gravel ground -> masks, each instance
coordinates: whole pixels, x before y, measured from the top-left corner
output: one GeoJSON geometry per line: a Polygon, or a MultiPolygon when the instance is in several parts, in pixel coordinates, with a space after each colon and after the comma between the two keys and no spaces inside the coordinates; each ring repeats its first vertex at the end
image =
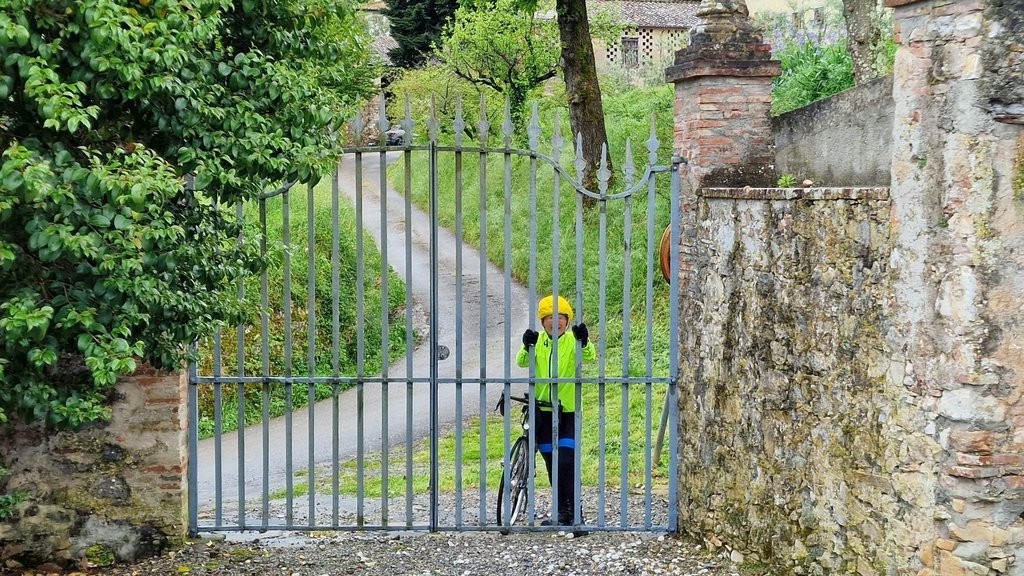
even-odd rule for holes
{"type": "Polygon", "coordinates": [[[698,545],[676,537],[650,533],[595,533],[585,536],[554,532],[506,535],[490,532],[467,533],[353,533],[322,535],[286,533],[262,536],[259,540],[237,541],[237,535],[227,540],[196,540],[181,550],[134,564],[104,569],[101,573],[113,576],[173,575],[261,576],[313,576],[356,575],[375,576],[414,575],[418,576],[537,575],[555,574],[565,576],[604,575],[638,575],[736,576],[740,573],[729,560],[710,556],[698,545]]]}
{"type": "MultiPolygon", "coordinates": [[[[714,555],[692,541],[657,532],[601,532],[579,535],[547,529],[503,535],[494,531],[439,532],[413,531],[212,532],[190,541],[183,548],[134,563],[67,573],[73,576],[215,575],[220,576],[426,576],[557,575],[561,576],[620,575],[739,576],[740,572],[727,555],[714,555]]],[[[644,526],[646,514],[643,494],[628,494],[627,526],[644,526]]],[[[453,494],[441,494],[438,508],[441,525],[454,525],[457,505],[453,494]]],[[[479,517],[479,500],[471,491],[462,497],[462,521],[472,527],[479,517]]],[[[621,523],[618,492],[606,491],[606,522],[612,527],[621,523]]],[[[582,501],[587,520],[596,524],[599,495],[591,488],[583,490],[582,501]]],[[[650,517],[653,525],[665,524],[668,506],[664,496],[653,495],[650,517]]],[[[430,509],[425,495],[417,495],[412,503],[413,524],[427,523],[430,509]]],[[[274,499],[270,504],[270,525],[283,525],[286,502],[274,499]]],[[[405,498],[391,501],[392,523],[405,522],[405,498]]],[[[329,502],[317,502],[318,525],[331,525],[329,502]]],[[[546,490],[538,490],[537,517],[542,519],[550,504],[546,490]]],[[[308,504],[303,500],[293,505],[294,524],[303,524],[308,504]]],[[[339,518],[341,526],[352,526],[353,512],[343,505],[339,518]]],[[[379,511],[379,501],[365,501],[369,523],[379,511]]],[[[250,523],[260,516],[258,502],[246,506],[250,523]]],[[[209,510],[200,515],[200,525],[213,521],[209,510]]],[[[491,493],[486,506],[490,517],[496,501],[491,493]]],[[[39,570],[26,572],[21,576],[57,574],[39,570]]],[[[238,512],[226,508],[225,520],[238,512]]]]}

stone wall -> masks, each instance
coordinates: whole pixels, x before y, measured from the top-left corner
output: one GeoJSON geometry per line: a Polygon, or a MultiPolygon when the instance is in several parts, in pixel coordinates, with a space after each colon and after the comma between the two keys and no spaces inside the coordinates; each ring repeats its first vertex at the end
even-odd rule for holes
{"type": "Polygon", "coordinates": [[[1006,122],[1024,123],[1024,0],[1001,0],[987,4],[985,16],[990,34],[984,36],[981,60],[983,72],[982,86],[991,112],[998,120],[1006,122]]]}
{"type": "MultiPolygon", "coordinates": [[[[892,184],[893,221],[898,223],[892,262],[898,272],[895,280],[892,347],[904,355],[906,402],[925,415],[937,481],[934,537],[921,539],[917,557],[926,574],[1024,574],[1024,359],[1024,204],[1013,183],[1021,181],[1024,128],[1004,122],[989,106],[994,81],[1005,87],[984,64],[983,45],[992,40],[1024,32],[1008,30],[997,16],[1018,3],[1001,0],[890,0],[901,42],[895,65],[892,184]]],[[[1021,96],[1009,90],[1003,92],[1009,103],[1021,96]]],[[[1019,74],[1010,84],[1024,82],[1019,74]]]]}
{"type": "MultiPolygon", "coordinates": [[[[681,527],[745,560],[763,563],[772,574],[1024,575],[1024,136],[1015,107],[1021,106],[1019,65],[1020,3],[1004,0],[890,0],[900,40],[893,79],[890,193],[887,200],[872,190],[777,190],[750,188],[737,178],[729,188],[709,189],[701,175],[715,173],[715,162],[693,158],[683,197],[681,353],[681,527]],[[992,59],[992,49],[1009,55],[1002,60],[992,59]]],[[[704,86],[721,90],[739,81],[724,73],[704,86]]],[[[683,131],[676,143],[684,150],[697,135],[683,131]]]]}
{"type": "Polygon", "coordinates": [[[935,482],[917,466],[932,457],[922,436],[924,424],[905,406],[901,382],[904,366],[887,341],[893,281],[888,192],[885,188],[788,190],[704,189],[697,194],[696,243],[688,259],[694,270],[683,299],[681,439],[681,527],[715,546],[726,546],[736,559],[770,565],[773,573],[882,574],[906,561],[906,546],[920,530],[930,531],[935,482]]]}
{"type": "Polygon", "coordinates": [[[772,127],[775,149],[775,167],[778,174],[794,174],[799,182],[809,178],[817,186],[888,186],[890,182],[890,167],[893,112],[892,77],[888,76],[854,88],[772,119],[772,127]]]}
{"type": "Polygon", "coordinates": [[[45,564],[64,566],[79,565],[83,557],[95,564],[116,560],[127,561],[153,555],[185,534],[186,485],[185,481],[186,445],[184,405],[186,380],[182,374],[167,375],[144,370],[119,382],[109,423],[95,424],[77,432],[56,432],[39,425],[21,425],[0,432],[0,465],[9,471],[4,492],[25,494],[27,499],[16,507],[13,517],[0,523],[0,570],[45,564]]]}

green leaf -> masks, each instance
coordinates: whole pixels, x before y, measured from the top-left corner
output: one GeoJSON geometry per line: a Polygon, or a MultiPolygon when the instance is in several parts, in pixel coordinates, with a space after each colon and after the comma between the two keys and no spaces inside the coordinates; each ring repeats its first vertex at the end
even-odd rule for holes
{"type": "Polygon", "coordinates": [[[194,181],[194,185],[196,190],[205,190],[211,183],[213,179],[213,175],[208,172],[203,172],[196,175],[194,181]]]}
{"type": "Polygon", "coordinates": [[[124,230],[130,227],[132,223],[130,219],[120,214],[115,216],[113,223],[115,229],[120,230],[124,230]]]}
{"type": "Polygon", "coordinates": [[[4,186],[8,191],[16,193],[24,183],[24,177],[19,171],[13,171],[6,175],[3,181],[4,186]]]}

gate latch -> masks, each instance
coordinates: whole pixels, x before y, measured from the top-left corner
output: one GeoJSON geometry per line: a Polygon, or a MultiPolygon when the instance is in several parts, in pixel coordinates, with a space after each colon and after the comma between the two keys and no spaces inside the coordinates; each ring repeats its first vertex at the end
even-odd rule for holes
{"type": "Polygon", "coordinates": [[[438,345],[436,349],[437,359],[440,360],[444,360],[448,358],[450,354],[450,351],[448,347],[443,345],[438,345]]]}

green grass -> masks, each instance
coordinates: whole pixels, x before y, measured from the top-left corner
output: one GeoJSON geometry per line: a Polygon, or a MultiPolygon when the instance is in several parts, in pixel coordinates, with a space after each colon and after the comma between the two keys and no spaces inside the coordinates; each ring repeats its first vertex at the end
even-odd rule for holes
{"type": "MultiPolygon", "coordinates": [[[[480,417],[473,417],[464,423],[461,436],[461,460],[456,459],[457,436],[453,427],[438,440],[439,488],[441,492],[454,492],[457,485],[465,492],[473,492],[479,489],[481,444],[480,417]],[[457,470],[461,461],[461,482],[457,482],[457,470]]],[[[630,391],[630,415],[627,436],[627,482],[630,487],[642,486],[646,473],[645,455],[646,435],[645,394],[635,386],[630,391]]],[[[583,387],[584,417],[581,469],[581,485],[598,486],[600,477],[598,433],[599,387],[592,385],[583,387]]],[[[621,467],[621,385],[607,385],[605,397],[606,416],[605,485],[619,486],[621,467]]],[[[494,413],[486,419],[486,485],[491,492],[497,488],[502,474],[501,462],[507,449],[504,440],[504,419],[494,413]]],[[[388,459],[388,483],[389,497],[403,497],[407,491],[407,457],[405,444],[391,447],[388,459]]],[[[430,472],[430,440],[421,440],[413,445],[412,464],[412,494],[424,494],[429,490],[430,472]]],[[[363,460],[364,498],[379,498],[382,493],[382,459],[380,453],[366,455],[363,460]]],[[[339,466],[339,494],[357,494],[358,480],[358,461],[352,458],[339,466]]],[[[651,440],[653,449],[665,388],[661,386],[652,389],[651,440]]],[[[652,482],[655,487],[668,486],[668,458],[666,450],[659,465],[653,465],[652,482]]],[[[329,468],[319,470],[316,480],[318,494],[331,493],[334,479],[329,468]]],[[[518,410],[510,416],[510,443],[521,434],[518,410]]],[[[537,458],[537,489],[548,488],[548,484],[542,459],[537,458]]],[[[296,474],[298,481],[293,488],[294,498],[308,495],[308,482],[300,481],[306,474],[296,474]]]]}
{"type": "MultiPolygon", "coordinates": [[[[313,363],[308,360],[308,213],[308,196],[306,186],[294,186],[289,195],[289,212],[291,295],[291,357],[286,352],[284,273],[284,198],[279,196],[266,200],[268,326],[268,353],[265,367],[262,351],[261,308],[261,278],[249,278],[245,283],[244,300],[250,319],[244,334],[244,374],[249,375],[310,375],[325,376],[334,374],[331,253],[333,238],[331,183],[328,177],[313,188],[315,299],[314,309],[315,349],[313,363]]],[[[339,208],[339,326],[338,375],[357,375],[357,320],[355,211],[347,201],[341,201],[339,208]]],[[[368,234],[364,234],[362,259],[364,270],[364,374],[373,375],[381,372],[381,349],[386,340],[390,360],[403,355],[407,336],[405,322],[391,322],[386,339],[382,333],[381,310],[381,259],[375,243],[368,234]]],[[[246,386],[246,424],[260,422],[265,403],[271,418],[287,413],[290,400],[293,409],[308,405],[310,392],[316,400],[327,398],[339,391],[326,384],[294,386],[251,384],[246,386]]],[[[214,433],[216,394],[214,386],[202,386],[200,390],[200,437],[208,437],[214,433]]],[[[226,375],[238,375],[236,329],[228,328],[221,332],[221,372],[226,375]]],[[[237,386],[222,386],[222,425],[225,432],[238,429],[237,386]]],[[[389,319],[394,320],[404,314],[405,286],[399,277],[388,270],[388,301],[389,319]]],[[[200,344],[200,373],[208,376],[216,372],[211,340],[200,344]]],[[[259,204],[245,206],[244,216],[247,234],[257,235],[261,233],[259,204]]]]}

